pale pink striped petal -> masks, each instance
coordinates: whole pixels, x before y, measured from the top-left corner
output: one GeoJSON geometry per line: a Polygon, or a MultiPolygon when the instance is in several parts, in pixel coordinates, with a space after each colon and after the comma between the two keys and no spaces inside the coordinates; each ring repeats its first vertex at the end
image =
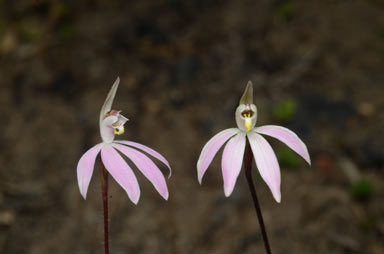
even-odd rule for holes
{"type": "Polygon", "coordinates": [[[232,128],[221,131],[217,134],[208,141],[203,148],[197,163],[198,179],[199,182],[201,185],[202,179],[207,169],[211,163],[214,157],[218,151],[223,145],[227,140],[239,132],[240,130],[236,128],[232,128]]]}
{"type": "Polygon", "coordinates": [[[224,149],[222,160],[222,170],[224,182],[224,188],[225,196],[230,196],[234,188],[237,179],[240,172],[243,160],[246,140],[244,132],[240,132],[234,137],[229,140],[224,149]]]}
{"type": "Polygon", "coordinates": [[[112,176],[127,193],[129,197],[134,204],[138,203],[140,195],[140,190],[137,179],[132,170],[116,150],[110,145],[106,143],[101,151],[101,157],[104,165],[108,171],[112,176]]]}
{"type": "Polygon", "coordinates": [[[77,168],[77,178],[80,191],[80,192],[84,199],[86,199],[87,193],[88,188],[90,183],[94,168],[95,161],[98,154],[102,147],[103,143],[99,143],[101,144],[96,145],[83,154],[78,163],[77,168]]]}
{"type": "Polygon", "coordinates": [[[169,177],[170,179],[172,172],[170,165],[166,159],[159,153],[152,149],[142,144],[131,141],[120,140],[116,140],[115,143],[118,143],[134,147],[143,151],[154,157],[163,163],[168,167],[169,171],[168,179],[169,177]]]}
{"type": "Polygon", "coordinates": [[[272,125],[265,125],[267,126],[263,126],[255,128],[254,130],[259,133],[274,137],[284,143],[303,158],[307,161],[308,164],[311,164],[310,157],[306,146],[302,141],[295,133],[288,129],[280,126],[272,125]]]}
{"type": "Polygon", "coordinates": [[[263,179],[269,187],[276,201],[280,203],[281,199],[280,184],[281,180],[280,171],[279,165],[275,154],[268,142],[260,135],[255,132],[248,132],[248,136],[250,144],[255,160],[258,169],[263,179]]]}
{"type": "Polygon", "coordinates": [[[153,185],[163,198],[167,200],[169,195],[168,190],[165,179],[162,173],[158,167],[154,163],[154,162],[145,155],[137,150],[126,146],[114,143],[113,146],[129,158],[144,175],[153,185]]]}

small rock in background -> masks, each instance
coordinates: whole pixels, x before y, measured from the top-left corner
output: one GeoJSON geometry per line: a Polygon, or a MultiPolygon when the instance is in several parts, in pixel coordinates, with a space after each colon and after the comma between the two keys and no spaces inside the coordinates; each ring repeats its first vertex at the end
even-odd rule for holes
{"type": "Polygon", "coordinates": [[[16,218],[14,211],[10,210],[0,210],[0,226],[8,226],[12,225],[15,220],[15,216],[16,218]]]}
{"type": "Polygon", "coordinates": [[[12,52],[17,46],[17,39],[13,32],[6,32],[4,33],[6,34],[2,35],[2,39],[0,41],[0,53],[6,54],[12,52]]]}
{"type": "Polygon", "coordinates": [[[371,103],[367,102],[363,102],[358,105],[358,112],[361,116],[366,117],[371,117],[375,114],[376,110],[375,106],[371,103]]]}

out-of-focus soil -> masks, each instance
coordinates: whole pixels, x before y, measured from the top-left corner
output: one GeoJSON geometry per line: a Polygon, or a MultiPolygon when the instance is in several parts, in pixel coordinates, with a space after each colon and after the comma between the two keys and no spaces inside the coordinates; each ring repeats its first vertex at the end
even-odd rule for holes
{"type": "MultiPolygon", "coordinates": [[[[384,253],[383,107],[384,59],[384,3],[378,0],[274,1],[220,1],[216,0],[182,1],[169,0],[155,1],[48,1],[0,1],[0,253],[27,253],[36,254],[57,253],[103,253],[103,234],[99,170],[95,170],[86,201],[80,196],[76,176],[76,166],[81,154],[100,141],[98,122],[99,110],[113,81],[120,75],[121,83],[113,106],[131,120],[126,125],[126,134],[118,138],[140,142],[157,150],[170,161],[174,173],[168,181],[170,196],[168,201],[164,201],[149,182],[136,170],[142,193],[138,206],[132,204],[125,193],[114,180],[110,181],[110,236],[111,253],[169,253],[218,254],[263,253],[263,243],[243,171],[230,198],[224,196],[219,152],[200,186],[197,180],[196,163],[202,147],[215,134],[225,128],[235,127],[234,111],[248,79],[253,81],[255,102],[258,107],[258,125],[271,124],[283,125],[295,131],[307,145],[312,159],[311,168],[303,160],[295,167],[282,166],[282,203],[277,204],[254,166],[256,185],[273,253],[384,253]],[[280,120],[273,114],[275,106],[288,99],[298,106],[292,119],[280,120]],[[363,179],[374,189],[359,200],[350,186],[363,179]]],[[[285,146],[268,138],[278,155],[285,146]]]]}

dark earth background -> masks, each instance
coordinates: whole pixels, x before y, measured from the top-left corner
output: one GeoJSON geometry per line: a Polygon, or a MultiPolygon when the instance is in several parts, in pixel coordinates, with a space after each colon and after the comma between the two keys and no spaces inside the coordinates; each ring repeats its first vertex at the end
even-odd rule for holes
{"type": "Polygon", "coordinates": [[[170,161],[174,174],[168,181],[170,200],[165,202],[147,180],[136,171],[142,191],[140,202],[136,207],[114,180],[110,181],[110,209],[111,253],[229,254],[246,253],[263,253],[263,243],[243,171],[232,194],[228,199],[224,196],[219,153],[205,176],[202,187],[197,182],[196,163],[202,147],[215,134],[225,128],[235,127],[234,112],[247,81],[253,80],[255,101],[259,112],[258,125],[271,124],[283,125],[295,131],[307,145],[313,162],[311,167],[282,144],[268,137],[278,155],[282,171],[282,202],[278,205],[254,168],[256,184],[273,253],[384,253],[384,147],[384,98],[384,2],[380,0],[364,0],[284,1],[280,0],[242,1],[209,0],[189,1],[166,0],[152,1],[95,0],[91,1],[0,0],[0,253],[60,254],[65,253],[103,253],[102,213],[99,170],[95,170],[86,201],[80,196],[76,176],[76,165],[82,154],[100,140],[98,122],[99,112],[109,89],[118,75],[122,79],[113,108],[130,118],[124,135],[118,138],[140,142],[157,150],[170,161]]]}

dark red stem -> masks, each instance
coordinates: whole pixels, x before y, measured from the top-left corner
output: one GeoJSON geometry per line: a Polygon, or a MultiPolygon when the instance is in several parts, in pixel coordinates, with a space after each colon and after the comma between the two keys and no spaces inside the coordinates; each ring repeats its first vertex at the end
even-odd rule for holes
{"type": "Polygon", "coordinates": [[[246,150],[244,156],[244,161],[245,173],[249,188],[253,201],[256,212],[260,226],[264,243],[265,249],[267,254],[271,254],[271,251],[267,235],[266,230],[263,219],[260,206],[258,200],[256,190],[254,186],[252,175],[252,165],[253,155],[252,151],[248,142],[247,141],[246,150]]]}
{"type": "Polygon", "coordinates": [[[104,240],[105,254],[109,254],[109,235],[108,216],[108,173],[103,164],[101,167],[101,183],[102,193],[104,221],[104,240]]]}

